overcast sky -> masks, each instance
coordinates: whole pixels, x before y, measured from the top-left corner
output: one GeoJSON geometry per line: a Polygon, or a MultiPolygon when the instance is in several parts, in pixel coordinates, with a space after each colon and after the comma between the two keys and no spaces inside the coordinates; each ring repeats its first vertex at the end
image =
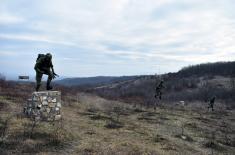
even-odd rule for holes
{"type": "Polygon", "coordinates": [[[53,55],[53,62],[57,73],[64,76],[82,77],[86,76],[109,75],[119,76],[120,75],[128,75],[151,74],[178,71],[181,67],[193,64],[221,61],[231,61],[235,60],[235,0],[0,0],[0,73],[7,75],[34,75],[34,65],[38,53],[44,53],[51,52],[53,55]]]}

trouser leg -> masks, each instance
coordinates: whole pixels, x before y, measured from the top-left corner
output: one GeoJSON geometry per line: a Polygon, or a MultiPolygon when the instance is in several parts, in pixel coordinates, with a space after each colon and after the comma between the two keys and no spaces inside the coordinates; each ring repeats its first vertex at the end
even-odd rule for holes
{"type": "Polygon", "coordinates": [[[48,73],[47,86],[47,90],[51,90],[52,89],[51,85],[50,85],[53,78],[53,75],[51,71],[49,72],[48,73]]]}
{"type": "Polygon", "coordinates": [[[159,91],[158,90],[155,94],[155,98],[157,98],[158,97],[161,101],[161,97],[162,93],[159,91]]]}
{"type": "Polygon", "coordinates": [[[42,74],[38,72],[36,72],[36,91],[38,91],[41,85],[41,81],[43,74],[42,74]]]}
{"type": "Polygon", "coordinates": [[[162,96],[162,92],[160,90],[158,95],[160,100],[161,100],[162,96]]]}

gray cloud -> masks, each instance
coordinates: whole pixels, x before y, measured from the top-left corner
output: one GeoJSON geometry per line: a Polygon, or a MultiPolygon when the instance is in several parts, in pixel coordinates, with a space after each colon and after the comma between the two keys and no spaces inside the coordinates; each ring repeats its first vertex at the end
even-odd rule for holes
{"type": "MultiPolygon", "coordinates": [[[[162,72],[171,71],[175,71],[186,65],[207,62],[234,60],[235,56],[234,54],[235,50],[234,42],[235,38],[235,12],[233,8],[234,1],[230,0],[210,0],[206,1],[200,0],[150,0],[146,1],[132,0],[96,0],[92,1],[74,0],[48,0],[34,1],[20,0],[16,2],[12,1],[3,0],[0,11],[0,39],[5,40],[0,49],[0,55],[5,55],[10,51],[8,55],[15,56],[20,52],[22,53],[31,51],[35,58],[37,51],[52,51],[56,57],[55,63],[57,64],[60,71],[67,75],[85,75],[106,74],[125,74],[155,73],[161,68],[162,72]],[[73,67],[66,68],[66,65],[73,67]],[[163,64],[165,64],[172,64],[169,66],[163,64]]],[[[24,66],[29,66],[29,62],[24,62],[24,66]]]]}

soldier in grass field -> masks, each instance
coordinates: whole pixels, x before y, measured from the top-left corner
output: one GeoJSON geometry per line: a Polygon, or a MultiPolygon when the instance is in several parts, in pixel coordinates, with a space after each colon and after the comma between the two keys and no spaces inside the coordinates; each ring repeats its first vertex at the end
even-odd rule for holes
{"type": "Polygon", "coordinates": [[[54,71],[53,65],[52,62],[52,55],[49,53],[45,54],[38,54],[38,57],[34,68],[36,72],[36,91],[38,91],[41,85],[41,82],[43,74],[48,75],[47,84],[47,90],[51,90],[52,88],[51,83],[52,79],[56,78],[56,76],[58,76],[54,71]]]}
{"type": "Polygon", "coordinates": [[[160,82],[156,87],[155,94],[155,98],[157,99],[158,97],[161,101],[162,97],[162,90],[164,87],[163,83],[164,83],[162,79],[160,82]]]}
{"type": "Polygon", "coordinates": [[[208,105],[208,112],[211,108],[212,111],[214,111],[214,105],[216,97],[214,96],[209,100],[208,105]]]}

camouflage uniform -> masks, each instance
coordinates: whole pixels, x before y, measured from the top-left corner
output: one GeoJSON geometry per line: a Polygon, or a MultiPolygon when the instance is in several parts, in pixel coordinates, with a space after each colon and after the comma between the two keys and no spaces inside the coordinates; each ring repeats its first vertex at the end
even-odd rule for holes
{"type": "Polygon", "coordinates": [[[212,111],[214,111],[214,108],[215,96],[211,98],[208,105],[208,111],[209,111],[211,107],[212,111]]]}
{"type": "Polygon", "coordinates": [[[159,97],[160,101],[162,97],[162,88],[164,88],[163,83],[163,82],[162,80],[159,84],[158,86],[157,84],[156,91],[155,98],[159,97]]]}
{"type": "Polygon", "coordinates": [[[52,55],[49,53],[45,54],[47,55],[41,55],[41,57],[37,57],[39,58],[37,60],[34,68],[36,72],[36,83],[37,81],[36,87],[36,91],[38,91],[41,85],[41,81],[43,74],[44,74],[48,75],[47,84],[47,90],[51,90],[53,88],[50,85],[51,82],[53,78],[55,78],[53,66],[52,61],[52,55]]]}

